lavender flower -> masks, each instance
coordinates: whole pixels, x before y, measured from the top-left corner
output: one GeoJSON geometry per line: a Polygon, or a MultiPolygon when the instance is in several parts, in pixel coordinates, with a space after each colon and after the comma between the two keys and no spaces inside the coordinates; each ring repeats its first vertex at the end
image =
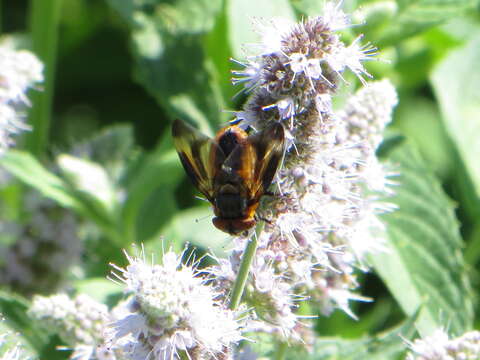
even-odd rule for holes
{"type": "Polygon", "coordinates": [[[29,126],[24,123],[20,111],[21,107],[30,104],[26,95],[27,90],[35,84],[43,80],[43,65],[33,54],[27,51],[16,51],[8,44],[0,44],[0,154],[15,143],[10,136],[29,129],[29,126]]]}
{"type": "Polygon", "coordinates": [[[72,299],[65,294],[58,294],[49,297],[37,296],[34,297],[32,306],[29,310],[29,315],[51,334],[57,334],[67,345],[66,349],[74,350],[69,359],[76,360],[122,360],[124,358],[120,352],[115,353],[107,344],[107,328],[113,319],[112,314],[105,305],[98,302],[86,295],[81,294],[72,299]]]}
{"type": "Polygon", "coordinates": [[[459,337],[454,339],[450,339],[447,333],[442,329],[438,329],[430,336],[420,339],[416,339],[413,343],[409,343],[409,345],[411,352],[407,355],[406,360],[476,360],[480,358],[480,331],[474,331],[468,332],[459,337]]]}
{"type": "Polygon", "coordinates": [[[33,303],[29,311],[29,315],[38,321],[41,326],[51,333],[58,334],[63,341],[69,346],[76,349],[71,359],[90,359],[95,352],[97,345],[101,345],[104,341],[103,335],[110,320],[109,312],[106,306],[94,300],[86,295],[79,295],[72,300],[65,294],[59,294],[48,297],[38,296],[33,297],[33,303]],[[78,353],[86,354],[86,347],[90,348],[88,356],[78,357],[78,353]]]}
{"type": "Polygon", "coordinates": [[[228,310],[223,302],[218,298],[218,294],[210,284],[208,279],[195,269],[195,265],[185,265],[181,263],[182,256],[178,256],[169,250],[163,256],[163,265],[150,265],[142,258],[127,256],[130,263],[125,269],[114,266],[120,272],[116,275],[126,286],[126,290],[131,296],[131,302],[123,308],[124,315],[116,317],[112,332],[112,347],[121,349],[127,359],[178,359],[184,356],[194,359],[224,359],[231,358],[231,347],[242,339],[240,325],[232,311],[228,310]]]}
{"type": "Polygon", "coordinates": [[[82,251],[81,241],[77,238],[77,220],[72,213],[58,206],[51,200],[41,197],[39,193],[32,191],[26,191],[24,198],[24,207],[28,222],[28,225],[9,222],[0,223],[4,235],[7,235],[16,240],[10,245],[0,245],[0,284],[5,284],[19,292],[28,295],[39,292],[48,293],[58,288],[63,282],[72,266],[79,262],[82,251]]]}
{"type": "MultiPolygon", "coordinates": [[[[353,293],[357,286],[353,268],[361,266],[365,269],[365,253],[383,249],[383,226],[376,215],[391,210],[391,206],[378,201],[378,194],[390,194],[388,172],[375,156],[375,151],[382,139],[382,130],[391,119],[393,107],[397,104],[396,91],[387,80],[367,84],[365,78],[372,77],[363,66],[364,61],[372,59],[377,50],[371,46],[360,44],[361,36],[348,45],[342,42],[337,31],[350,26],[349,17],[335,4],[326,4],[323,16],[310,18],[298,24],[291,24],[275,20],[261,29],[263,35],[259,54],[241,63],[245,69],[235,71],[234,83],[240,83],[250,95],[242,111],[236,112],[236,119],[241,127],[261,130],[273,121],[282,123],[287,133],[288,145],[283,165],[277,175],[277,196],[264,198],[257,214],[267,220],[263,231],[258,239],[258,247],[251,271],[252,275],[246,297],[248,304],[253,306],[264,329],[272,333],[278,333],[291,340],[308,337],[308,330],[295,314],[296,303],[307,296],[319,302],[321,314],[328,314],[338,307],[354,317],[349,307],[349,300],[370,300],[353,293]],[[365,87],[348,99],[342,110],[334,111],[331,100],[343,80],[343,72],[352,71],[365,87]]],[[[220,289],[231,283],[231,272],[236,273],[244,247],[244,240],[240,239],[230,258],[230,269],[224,264],[216,269],[220,289]]]]}

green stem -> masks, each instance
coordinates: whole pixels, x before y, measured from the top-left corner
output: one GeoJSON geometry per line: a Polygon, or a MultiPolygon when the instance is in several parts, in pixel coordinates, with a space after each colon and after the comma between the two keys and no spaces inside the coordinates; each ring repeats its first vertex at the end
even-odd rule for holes
{"type": "Polygon", "coordinates": [[[287,347],[288,349],[288,344],[285,342],[279,342],[276,349],[273,359],[276,360],[282,360],[285,358],[287,347]]]}
{"type": "Polygon", "coordinates": [[[246,246],[241,262],[238,274],[234,285],[230,302],[229,307],[232,311],[236,309],[240,303],[245,287],[248,278],[250,267],[255,255],[258,243],[257,238],[260,234],[263,229],[263,222],[257,224],[256,233],[251,236],[246,246]]]}
{"type": "Polygon", "coordinates": [[[32,103],[32,107],[29,114],[29,121],[33,128],[32,132],[27,135],[27,148],[37,157],[43,155],[47,146],[51,120],[54,79],[57,52],[58,30],[58,26],[60,18],[60,11],[62,0],[31,0],[30,9],[30,26],[32,34],[32,47],[33,51],[40,59],[44,64],[44,76],[43,91],[39,91],[33,92],[30,96],[32,103]]]}

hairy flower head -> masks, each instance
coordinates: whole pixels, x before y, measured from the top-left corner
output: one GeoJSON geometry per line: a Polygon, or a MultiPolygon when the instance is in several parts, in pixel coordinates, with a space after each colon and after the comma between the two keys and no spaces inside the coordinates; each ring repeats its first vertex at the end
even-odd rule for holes
{"type": "Polygon", "coordinates": [[[229,353],[231,346],[242,339],[239,325],[233,312],[227,309],[224,303],[218,299],[218,294],[209,283],[209,279],[195,269],[195,265],[186,265],[181,262],[182,256],[178,256],[171,250],[162,255],[162,265],[150,265],[141,257],[127,256],[130,264],[124,269],[115,267],[118,272],[117,277],[126,284],[126,293],[131,294],[131,301],[124,316],[113,324],[113,345],[122,346],[124,353],[131,353],[130,359],[140,358],[145,351],[152,353],[155,358],[179,358],[183,352],[191,356],[198,354],[210,358],[229,353]]]}

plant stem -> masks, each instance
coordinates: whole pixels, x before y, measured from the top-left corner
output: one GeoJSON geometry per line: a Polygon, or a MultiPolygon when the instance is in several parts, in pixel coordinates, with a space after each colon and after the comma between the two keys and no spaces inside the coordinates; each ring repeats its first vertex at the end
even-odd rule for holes
{"type": "Polygon", "coordinates": [[[58,32],[58,27],[60,16],[60,11],[62,0],[31,0],[30,9],[30,26],[32,34],[32,39],[33,51],[41,60],[45,65],[43,91],[38,91],[31,94],[32,107],[29,113],[29,121],[33,128],[32,132],[27,135],[27,148],[37,157],[43,154],[47,146],[51,120],[55,67],[56,63],[58,32]]]}
{"type": "Polygon", "coordinates": [[[238,274],[234,285],[230,302],[229,307],[231,310],[235,310],[238,306],[241,300],[248,277],[251,264],[254,258],[258,244],[257,239],[263,229],[263,221],[257,225],[255,234],[252,235],[248,241],[246,248],[243,254],[238,274]]]}

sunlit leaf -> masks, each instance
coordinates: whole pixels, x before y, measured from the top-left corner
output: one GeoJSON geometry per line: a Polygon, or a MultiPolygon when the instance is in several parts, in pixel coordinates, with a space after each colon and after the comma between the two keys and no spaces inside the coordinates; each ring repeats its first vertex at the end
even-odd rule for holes
{"type": "Polygon", "coordinates": [[[125,125],[122,124],[108,127],[97,133],[92,137],[77,144],[76,143],[71,152],[76,157],[87,159],[103,166],[106,170],[110,178],[116,180],[120,177],[134,150],[134,136],[131,124],[125,125]]]}
{"type": "Polygon", "coordinates": [[[410,37],[433,26],[440,24],[450,19],[458,17],[466,16],[468,11],[472,11],[476,5],[476,0],[396,0],[396,10],[391,14],[391,20],[388,25],[383,27],[381,38],[376,41],[377,44],[383,47],[394,44],[405,38],[410,37]]]}
{"type": "Polygon", "coordinates": [[[67,184],[60,178],[45,168],[29,153],[15,150],[10,150],[0,158],[0,165],[25,183],[40,191],[44,195],[52,199],[59,203],[60,205],[82,211],[83,207],[81,203],[73,195],[67,184]]]}
{"type": "Polygon", "coordinates": [[[97,200],[101,204],[108,210],[113,211],[117,203],[115,190],[110,178],[103,167],[98,164],[66,154],[62,154],[57,159],[57,163],[65,175],[76,189],[87,194],[92,198],[97,200]]]}
{"type": "Polygon", "coordinates": [[[475,185],[477,198],[480,206],[480,162],[478,158],[480,151],[480,143],[478,139],[480,132],[480,73],[478,69],[478,62],[480,54],[480,31],[464,47],[451,52],[449,56],[437,66],[431,77],[431,81],[438,99],[446,129],[457,148],[475,185]]]}
{"type": "MultiPolygon", "coordinates": [[[[206,249],[211,249],[214,254],[221,257],[225,256],[226,251],[230,248],[232,238],[227,234],[215,228],[212,222],[213,213],[210,207],[205,206],[203,207],[196,207],[176,213],[176,214],[169,224],[163,229],[162,233],[168,243],[174,242],[177,249],[182,249],[186,241],[194,245],[206,249]]],[[[150,245],[149,249],[162,249],[162,244],[160,243],[150,245]]]]}
{"type": "Polygon", "coordinates": [[[259,21],[272,28],[272,33],[277,31],[272,25],[271,20],[275,18],[280,18],[294,22],[296,19],[292,8],[288,0],[264,0],[260,1],[254,0],[230,0],[227,9],[228,25],[230,42],[234,57],[240,60],[245,58],[245,49],[255,50],[257,53],[259,49],[258,46],[252,48],[252,44],[259,44],[258,29],[254,29],[254,22],[259,21]]]}
{"type": "Polygon", "coordinates": [[[123,292],[123,288],[117,284],[112,281],[105,278],[90,278],[85,280],[75,281],[74,286],[78,293],[82,294],[86,294],[90,296],[101,303],[108,304],[111,299],[116,297],[123,292]]]}
{"type": "Polygon", "coordinates": [[[406,314],[410,316],[420,310],[416,326],[422,336],[427,335],[439,327],[447,327],[452,334],[460,334],[471,327],[472,311],[472,302],[467,275],[462,256],[463,243],[459,233],[458,223],[455,217],[453,204],[444,193],[438,181],[423,161],[414,147],[406,143],[396,146],[388,146],[388,141],[383,156],[396,166],[396,170],[400,175],[394,179],[399,185],[394,188],[396,195],[388,200],[398,206],[397,210],[382,217],[387,226],[389,251],[372,255],[371,260],[376,270],[406,314]]]}
{"type": "MultiPolygon", "coordinates": [[[[312,355],[306,359],[325,360],[334,360],[338,359],[347,360],[362,360],[366,359],[373,360],[396,359],[405,352],[406,348],[405,341],[413,338],[415,331],[413,324],[414,316],[403,324],[395,328],[374,336],[366,336],[360,339],[350,340],[338,338],[321,338],[317,339],[312,355]]],[[[287,357],[287,359],[294,359],[294,356],[287,357]]]]}

